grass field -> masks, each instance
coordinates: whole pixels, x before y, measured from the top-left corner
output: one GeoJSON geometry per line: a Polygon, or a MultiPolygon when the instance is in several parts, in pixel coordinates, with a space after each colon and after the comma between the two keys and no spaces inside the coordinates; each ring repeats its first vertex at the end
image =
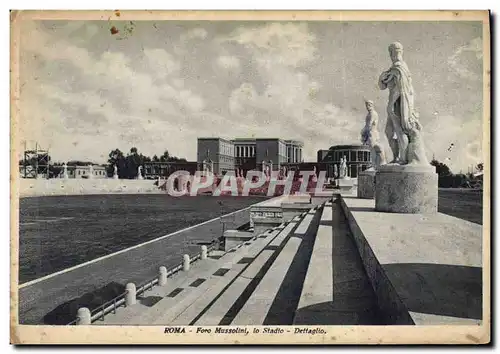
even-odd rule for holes
{"type": "Polygon", "coordinates": [[[483,194],[481,190],[463,189],[448,189],[439,189],[438,211],[459,218],[478,224],[483,224],[483,194]]]}
{"type": "Polygon", "coordinates": [[[175,198],[164,195],[89,195],[85,196],[64,196],[25,198],[20,199],[20,244],[19,275],[21,283],[106,255],[220,216],[246,207],[264,199],[257,197],[235,198],[227,197],[217,198],[208,196],[175,198]]]}

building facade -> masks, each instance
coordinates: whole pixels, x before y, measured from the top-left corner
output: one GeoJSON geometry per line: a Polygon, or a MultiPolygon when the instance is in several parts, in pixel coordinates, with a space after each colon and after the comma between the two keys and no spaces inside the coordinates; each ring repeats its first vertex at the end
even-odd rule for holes
{"type": "Polygon", "coordinates": [[[319,169],[327,171],[327,178],[334,178],[335,164],[337,167],[337,171],[339,171],[341,158],[345,157],[347,162],[347,172],[349,177],[353,178],[357,178],[360,172],[365,170],[370,166],[371,160],[371,151],[369,146],[365,145],[337,145],[331,147],[325,155],[325,150],[320,150],[317,152],[319,169]]]}
{"type": "MultiPolygon", "coordinates": [[[[106,167],[97,165],[93,165],[91,170],[90,165],[86,166],[67,166],[67,178],[73,178],[90,179],[88,178],[96,179],[107,178],[107,174],[106,167]]],[[[61,170],[58,176],[60,178],[65,178],[64,173],[64,169],[62,166],[58,166],[61,170]]]]}
{"type": "Polygon", "coordinates": [[[302,154],[303,142],[295,140],[286,140],[278,138],[236,138],[229,140],[218,138],[198,138],[197,161],[199,170],[207,170],[207,166],[213,165],[213,172],[217,174],[223,174],[230,170],[242,170],[244,175],[250,170],[258,170],[262,171],[268,169],[272,171],[276,171],[290,163],[299,164],[302,160],[302,154]],[[220,148],[222,143],[232,147],[220,154],[217,152],[220,148]]]}
{"type": "Polygon", "coordinates": [[[243,171],[254,170],[256,167],[256,139],[252,138],[237,138],[232,140],[235,148],[235,168],[243,171]]]}
{"type": "Polygon", "coordinates": [[[186,171],[193,175],[197,170],[198,165],[197,162],[179,161],[174,161],[172,162],[145,162],[143,165],[143,169],[142,174],[145,179],[157,179],[158,177],[167,178],[173,173],[177,171],[186,171]]]}
{"type": "Polygon", "coordinates": [[[303,162],[303,156],[302,154],[303,144],[301,141],[293,140],[287,140],[285,141],[286,147],[286,151],[287,161],[285,162],[292,163],[299,163],[303,162]]]}
{"type": "Polygon", "coordinates": [[[229,171],[235,171],[235,154],[234,143],[230,140],[217,137],[218,138],[198,138],[197,157],[198,170],[203,171],[209,171],[218,175],[223,175],[229,171]]]}
{"type": "Polygon", "coordinates": [[[268,167],[270,171],[278,171],[283,164],[286,163],[288,158],[286,149],[286,145],[285,140],[277,138],[260,138],[256,140],[256,170],[264,171],[268,167]]]}

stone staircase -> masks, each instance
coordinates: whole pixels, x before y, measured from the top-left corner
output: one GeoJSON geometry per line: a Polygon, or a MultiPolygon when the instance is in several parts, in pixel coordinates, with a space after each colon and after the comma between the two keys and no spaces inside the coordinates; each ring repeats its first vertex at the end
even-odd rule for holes
{"type": "Polygon", "coordinates": [[[345,216],[338,200],[325,203],[322,215],[300,299],[295,315],[294,324],[299,325],[375,325],[383,322],[379,314],[375,295],[367,276],[345,216]]]}
{"type": "Polygon", "coordinates": [[[166,286],[156,286],[142,294],[135,305],[119,308],[115,313],[107,314],[104,319],[94,322],[95,325],[116,325],[123,324],[132,325],[159,324],[163,325],[216,324],[232,320],[231,315],[240,306],[241,298],[246,296],[250,290],[254,289],[270,268],[274,273],[286,270],[287,259],[293,256],[293,249],[289,240],[294,234],[295,228],[300,232],[309,225],[316,210],[311,208],[311,213],[304,213],[290,221],[261,234],[225,253],[219,251],[211,252],[206,260],[199,260],[193,264],[188,272],[181,271],[169,278],[166,286]]]}
{"type": "Polygon", "coordinates": [[[210,253],[208,259],[196,261],[188,271],[181,271],[169,278],[165,286],[155,286],[138,298],[137,304],[118,309],[115,314],[107,314],[103,320],[95,321],[95,325],[287,325],[380,324],[375,298],[342,210],[336,201],[328,201],[296,216],[291,220],[258,235],[227,252],[215,251],[210,253]]]}

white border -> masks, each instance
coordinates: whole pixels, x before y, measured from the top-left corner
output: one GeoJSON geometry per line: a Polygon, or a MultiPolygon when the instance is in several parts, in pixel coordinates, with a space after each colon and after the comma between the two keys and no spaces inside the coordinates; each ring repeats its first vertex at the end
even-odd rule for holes
{"type": "MultiPolygon", "coordinates": [[[[170,9],[314,9],[322,10],[331,9],[381,9],[490,9],[498,13],[500,8],[498,0],[483,0],[467,1],[463,0],[445,1],[436,1],[422,0],[414,2],[390,0],[368,1],[351,0],[347,2],[315,1],[286,1],[287,8],[282,6],[286,2],[266,0],[240,1],[221,1],[185,0],[176,4],[172,2],[159,2],[144,0],[140,2],[134,1],[102,1],[88,0],[81,3],[86,5],[85,9],[148,9],[164,8],[168,5],[170,9]],[[141,4],[141,8],[136,7],[141,4]]],[[[64,2],[60,0],[47,0],[42,3],[31,0],[20,0],[1,3],[7,5],[3,10],[1,38],[1,43],[5,53],[9,53],[10,39],[10,33],[9,18],[6,12],[10,9],[84,9],[73,2],[64,2]]],[[[2,171],[2,186],[1,190],[2,212],[2,219],[0,223],[5,229],[3,240],[4,244],[1,248],[1,254],[4,264],[2,268],[2,284],[8,284],[10,275],[10,261],[9,248],[7,244],[10,232],[9,227],[10,220],[9,215],[10,206],[9,201],[10,192],[9,175],[8,171],[2,171]]],[[[4,156],[3,161],[9,161],[10,157],[9,148],[9,99],[9,78],[7,69],[10,65],[8,55],[4,54],[2,58],[1,83],[3,98],[1,105],[4,119],[1,120],[1,130],[4,135],[0,142],[4,156]]],[[[9,312],[9,300],[7,291],[1,291],[0,295],[1,313],[3,320],[1,344],[9,343],[9,312]]],[[[303,352],[312,348],[287,348],[287,351],[303,352]]],[[[86,350],[98,353],[105,350],[100,348],[80,348],[80,350],[86,350]]],[[[138,347],[129,349],[120,348],[122,352],[137,353],[138,347]]],[[[497,91],[493,89],[494,95],[494,102],[500,102],[497,91]]],[[[434,348],[425,350],[430,353],[442,351],[434,348]]],[[[338,352],[345,352],[346,348],[333,348],[338,352]]],[[[498,35],[495,35],[493,45],[498,44],[498,35]]],[[[398,351],[407,351],[412,350],[407,348],[397,348],[398,351]]],[[[14,347],[8,346],[7,352],[15,351],[14,347]]],[[[498,272],[495,272],[495,283],[498,284],[498,272]]],[[[177,348],[168,348],[169,352],[177,352],[177,348]]],[[[269,349],[251,349],[251,351],[264,351],[269,349]]],[[[494,155],[496,164],[500,158],[498,155],[494,155]]],[[[52,348],[44,348],[43,351],[52,352],[52,348]]],[[[498,306],[494,306],[497,310],[492,316],[498,315],[498,306]]],[[[497,240],[494,252],[500,244],[497,240]]],[[[494,136],[498,135],[498,129],[495,129],[494,136]]],[[[475,348],[469,348],[461,351],[470,351],[475,348]]],[[[490,201],[495,204],[495,197],[490,201]]],[[[490,64],[495,65],[496,61],[490,64]]],[[[493,151],[497,150],[493,146],[493,151]]]]}

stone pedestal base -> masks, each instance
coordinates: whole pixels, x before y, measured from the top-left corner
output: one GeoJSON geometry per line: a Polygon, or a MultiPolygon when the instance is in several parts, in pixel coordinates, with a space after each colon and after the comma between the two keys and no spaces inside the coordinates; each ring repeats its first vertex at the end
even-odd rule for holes
{"type": "Polygon", "coordinates": [[[358,181],[357,194],[358,198],[369,199],[374,199],[375,191],[375,178],[376,170],[372,169],[369,169],[362,172],[358,175],[358,181]]]}
{"type": "Polygon", "coordinates": [[[404,165],[390,164],[380,166],[375,177],[375,210],[382,212],[407,213],[417,214],[418,213],[433,213],[437,212],[438,202],[438,175],[435,170],[435,167],[430,165],[404,165]]]}
{"type": "Polygon", "coordinates": [[[349,195],[353,194],[354,188],[354,180],[349,178],[341,178],[337,180],[337,184],[341,194],[345,195],[349,195]]]}

